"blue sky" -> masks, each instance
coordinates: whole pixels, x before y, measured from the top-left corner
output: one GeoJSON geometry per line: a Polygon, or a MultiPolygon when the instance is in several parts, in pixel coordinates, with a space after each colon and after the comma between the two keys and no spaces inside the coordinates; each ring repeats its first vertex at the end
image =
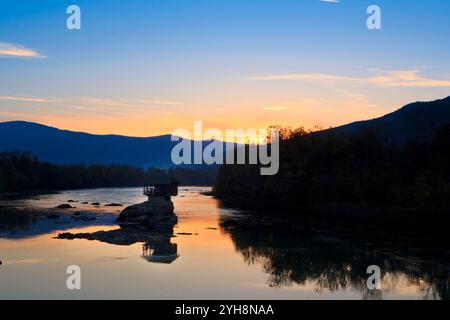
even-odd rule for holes
{"type": "Polygon", "coordinates": [[[165,0],[135,1],[95,0],[83,1],[1,0],[0,5],[0,122],[19,119],[39,122],[64,128],[99,133],[114,133],[144,136],[168,132],[180,127],[191,127],[194,120],[203,120],[211,127],[264,127],[275,123],[296,126],[333,126],[356,120],[375,117],[391,111],[410,101],[436,99],[450,95],[450,1],[358,0],[341,0],[338,4],[316,0],[165,0]],[[366,10],[369,4],[378,4],[382,11],[382,30],[371,31],[366,28],[366,10]],[[82,15],[82,29],[70,31],[66,27],[66,8],[72,4],[80,5],[82,15]]]}

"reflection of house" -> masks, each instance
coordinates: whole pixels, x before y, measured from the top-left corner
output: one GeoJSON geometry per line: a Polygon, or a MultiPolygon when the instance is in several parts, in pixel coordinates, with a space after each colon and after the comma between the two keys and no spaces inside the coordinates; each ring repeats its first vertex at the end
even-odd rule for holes
{"type": "Polygon", "coordinates": [[[160,243],[153,243],[155,244],[147,243],[143,244],[143,258],[150,262],[155,263],[170,264],[180,256],[177,253],[177,244],[172,243],[168,242],[162,242],[160,243]]]}

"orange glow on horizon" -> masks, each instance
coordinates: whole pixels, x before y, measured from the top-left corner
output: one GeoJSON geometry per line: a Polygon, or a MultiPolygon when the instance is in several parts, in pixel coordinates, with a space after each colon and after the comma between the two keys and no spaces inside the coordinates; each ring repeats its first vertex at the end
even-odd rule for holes
{"type": "Polygon", "coordinates": [[[383,115],[388,112],[375,108],[369,110],[356,106],[348,105],[335,108],[325,108],[313,110],[302,108],[276,109],[265,110],[258,107],[247,107],[238,114],[233,109],[203,110],[194,110],[190,112],[182,111],[177,113],[149,112],[128,113],[119,115],[87,114],[50,114],[40,115],[19,114],[11,115],[4,113],[0,120],[5,121],[21,120],[34,122],[60,129],[94,134],[107,135],[111,134],[138,137],[146,137],[170,134],[177,129],[185,129],[194,134],[194,121],[203,121],[203,131],[210,129],[218,129],[224,133],[228,129],[266,129],[273,125],[277,125],[296,128],[302,127],[308,130],[318,127],[325,128],[338,126],[355,121],[371,119],[383,115]]]}

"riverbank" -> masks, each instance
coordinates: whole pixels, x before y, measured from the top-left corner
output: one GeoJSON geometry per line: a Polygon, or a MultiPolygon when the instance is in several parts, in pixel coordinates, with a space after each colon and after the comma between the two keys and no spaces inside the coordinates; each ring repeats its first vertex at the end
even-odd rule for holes
{"type": "Polygon", "coordinates": [[[35,208],[18,208],[9,206],[5,207],[3,205],[0,209],[0,238],[11,239],[30,238],[54,232],[68,230],[75,228],[83,228],[97,226],[114,226],[117,218],[117,214],[113,212],[95,211],[96,210],[86,211],[82,211],[74,209],[63,209],[51,208],[47,209],[35,208]]]}
{"type": "Polygon", "coordinates": [[[272,212],[277,210],[282,212],[287,215],[297,215],[299,211],[307,213],[315,213],[350,214],[358,214],[362,211],[367,213],[380,215],[385,213],[390,215],[399,214],[425,214],[450,215],[450,209],[414,207],[391,206],[372,204],[347,204],[343,203],[316,205],[304,205],[298,202],[294,203],[276,199],[254,199],[250,200],[246,197],[220,195],[213,191],[203,194],[208,196],[212,196],[218,200],[225,207],[251,211],[272,212]]]}
{"type": "MultiPolygon", "coordinates": [[[[444,247],[450,247],[450,240],[447,235],[450,227],[450,210],[446,210],[419,208],[410,208],[361,205],[347,205],[343,204],[314,206],[289,206],[277,205],[273,202],[262,201],[256,204],[240,199],[220,198],[216,197],[223,208],[243,210],[251,221],[250,226],[258,223],[275,228],[290,225],[315,230],[322,230],[326,232],[335,232],[343,234],[347,232],[365,234],[369,234],[375,238],[389,237],[394,239],[409,238],[427,242],[431,239],[437,243],[445,244],[444,247]]],[[[243,223],[245,228],[245,220],[229,222],[232,224],[243,223]]]]}

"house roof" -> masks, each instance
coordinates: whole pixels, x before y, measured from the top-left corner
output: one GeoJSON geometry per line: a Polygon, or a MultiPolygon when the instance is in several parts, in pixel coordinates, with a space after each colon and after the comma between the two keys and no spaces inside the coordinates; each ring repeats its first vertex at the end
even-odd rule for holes
{"type": "Polygon", "coordinates": [[[169,177],[158,177],[154,179],[152,179],[152,183],[155,185],[156,184],[169,184],[174,183],[179,184],[179,182],[173,178],[169,177]]]}

